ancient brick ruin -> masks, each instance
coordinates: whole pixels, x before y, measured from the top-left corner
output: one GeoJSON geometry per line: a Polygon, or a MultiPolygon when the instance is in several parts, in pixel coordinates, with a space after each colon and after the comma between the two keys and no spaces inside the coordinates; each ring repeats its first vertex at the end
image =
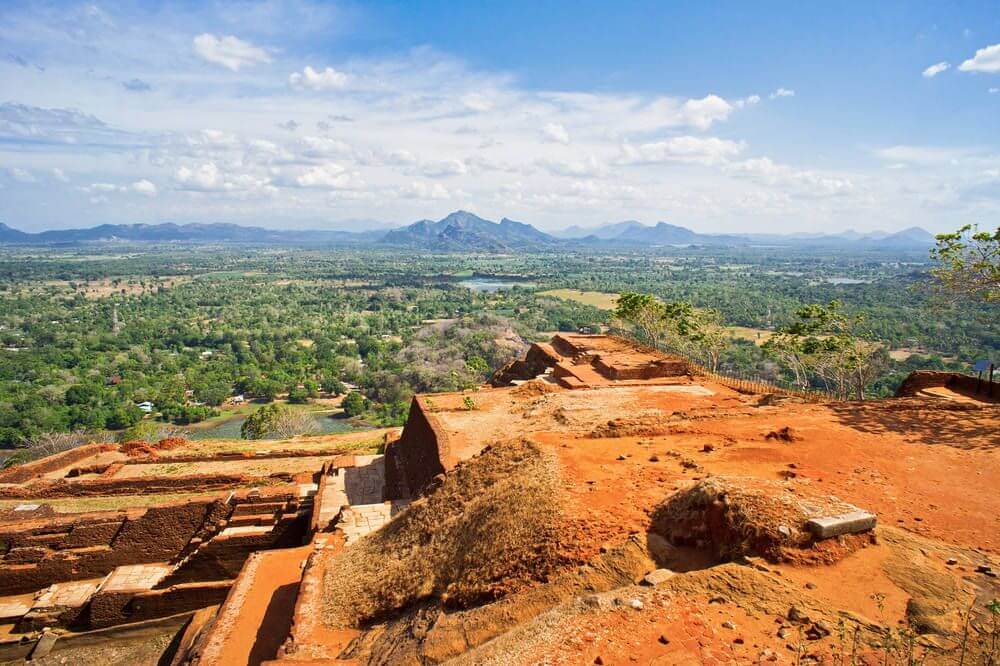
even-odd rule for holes
{"type": "MultiPolygon", "coordinates": [[[[846,605],[858,617],[872,612],[861,594],[810,598],[801,567],[839,566],[906,591],[908,602],[890,598],[907,619],[945,646],[964,584],[981,596],[997,592],[994,576],[946,585],[945,560],[990,568],[1000,545],[995,497],[965,498],[963,519],[955,519],[939,476],[982,478],[999,472],[989,432],[997,423],[996,406],[917,394],[932,386],[965,387],[966,379],[914,376],[897,402],[817,404],[742,391],[695,374],[684,360],[657,354],[612,337],[559,334],[496,373],[490,385],[466,392],[415,396],[404,429],[255,443],[253,452],[222,446],[207,450],[192,443],[124,452],[114,445],[95,443],[0,473],[0,662],[74,654],[92,644],[123,645],[160,635],[170,638],[163,664],[330,663],[345,657],[360,663],[436,663],[455,657],[499,663],[532,663],[554,655],[568,664],[628,656],[596,641],[578,643],[544,623],[548,613],[562,613],[562,625],[589,636],[587,618],[601,617],[608,634],[633,640],[658,622],[681,633],[635,647],[643,660],[665,654],[679,664],[720,644],[715,632],[690,642],[688,619],[727,589],[726,613],[743,606],[766,618],[793,602],[812,609],[803,630],[817,634],[814,651],[822,649],[834,604],[846,605]],[[328,600],[382,586],[392,591],[394,570],[376,568],[349,581],[357,590],[331,590],[346,554],[374,538],[415,549],[444,536],[431,521],[420,535],[404,533],[397,516],[423,510],[438,492],[462,493],[448,482],[513,441],[542,456],[543,468],[552,471],[554,520],[564,530],[551,574],[537,580],[524,572],[503,572],[504,556],[483,562],[512,586],[491,591],[490,603],[456,605],[457,582],[443,592],[429,589],[367,600],[376,620],[356,625],[336,624],[328,600]],[[916,585],[933,568],[941,599],[916,585]],[[923,471],[921,476],[899,476],[900,459],[923,471]],[[662,606],[681,614],[643,615],[662,606]],[[886,565],[865,563],[870,550],[886,565]]],[[[749,638],[727,648],[737,664],[772,645],[774,628],[740,616],[749,638]]],[[[531,543],[504,543],[501,535],[478,535],[502,548],[542,548],[531,543]]],[[[451,568],[475,554],[455,552],[451,568]]]]}

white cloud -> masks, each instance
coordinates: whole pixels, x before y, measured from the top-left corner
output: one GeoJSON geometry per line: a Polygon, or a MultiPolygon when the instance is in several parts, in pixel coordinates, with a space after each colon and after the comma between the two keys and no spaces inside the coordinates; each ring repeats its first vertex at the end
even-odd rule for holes
{"type": "Polygon", "coordinates": [[[346,142],[336,139],[326,137],[308,136],[303,136],[298,143],[302,155],[311,158],[318,158],[334,156],[345,156],[351,153],[351,148],[346,142]]]}
{"type": "Polygon", "coordinates": [[[542,159],[537,161],[537,165],[554,175],[573,177],[591,177],[602,176],[607,173],[607,166],[591,154],[587,159],[576,161],[565,161],[542,159]]]}
{"type": "Polygon", "coordinates": [[[132,191],[147,197],[155,197],[158,192],[156,185],[150,181],[145,179],[141,179],[132,183],[130,187],[132,191]]]}
{"type": "Polygon", "coordinates": [[[808,169],[799,169],[775,162],[766,156],[728,164],[726,170],[737,175],[745,175],[765,184],[784,188],[787,195],[789,188],[794,188],[797,194],[808,197],[826,197],[850,194],[855,190],[855,184],[851,179],[838,174],[827,174],[808,169]]]}
{"type": "Polygon", "coordinates": [[[492,99],[480,93],[473,92],[462,96],[460,100],[467,109],[478,112],[485,112],[491,110],[494,105],[492,99]]]}
{"type": "Polygon", "coordinates": [[[944,60],[928,67],[922,72],[922,76],[926,78],[932,78],[941,73],[942,73],[950,68],[950,64],[944,60]]]}
{"type": "Polygon", "coordinates": [[[872,152],[880,159],[894,163],[929,165],[946,164],[954,164],[974,154],[975,150],[966,148],[908,145],[898,145],[879,149],[872,152]]]}
{"type": "Polygon", "coordinates": [[[296,89],[307,89],[318,91],[341,89],[347,85],[349,77],[346,73],[327,67],[321,71],[316,71],[310,66],[306,66],[302,72],[294,72],[289,77],[289,84],[296,89]]]}
{"type": "Polygon", "coordinates": [[[978,49],[972,58],[966,60],[959,65],[959,70],[969,72],[1000,73],[1000,44],[997,44],[978,49]]]}
{"type": "Polygon", "coordinates": [[[663,140],[636,145],[625,143],[621,145],[621,155],[617,162],[625,165],[652,164],[675,161],[708,164],[718,163],[739,155],[745,148],[745,143],[712,137],[678,136],[663,140]]]}
{"type": "Polygon", "coordinates": [[[994,87],[992,87],[987,90],[991,94],[995,94],[1000,93],[1000,88],[994,87]]]}
{"type": "Polygon", "coordinates": [[[689,99],[682,106],[682,115],[686,123],[699,129],[708,129],[715,121],[725,120],[735,108],[724,99],[711,93],[702,99],[689,99]]]}
{"type": "Polygon", "coordinates": [[[548,141],[566,145],[570,143],[570,138],[566,129],[562,124],[551,122],[545,125],[542,129],[543,137],[548,141]]]}
{"type": "Polygon", "coordinates": [[[358,189],[364,187],[365,183],[361,180],[356,172],[351,172],[341,165],[334,163],[326,163],[308,169],[293,180],[297,186],[305,188],[338,189],[358,189]]]}
{"type": "Polygon", "coordinates": [[[463,175],[468,171],[465,163],[462,160],[454,159],[443,161],[430,163],[421,167],[421,171],[424,176],[435,178],[440,177],[463,175]]]}
{"type": "Polygon", "coordinates": [[[399,189],[399,195],[404,198],[435,200],[449,199],[452,196],[448,189],[439,183],[428,183],[419,181],[415,181],[399,189]]]}
{"type": "Polygon", "coordinates": [[[796,93],[794,90],[783,88],[785,87],[780,87],[769,95],[772,100],[785,97],[794,97],[796,93]]]}
{"type": "Polygon", "coordinates": [[[68,182],[69,180],[61,168],[56,167],[51,169],[50,172],[53,178],[61,182],[68,182]]]}
{"type": "Polygon", "coordinates": [[[232,71],[239,71],[241,67],[271,62],[271,56],[266,50],[233,36],[224,36],[220,37],[204,32],[193,39],[193,47],[196,54],[206,61],[215,64],[220,65],[232,71]]]}
{"type": "Polygon", "coordinates": [[[207,162],[192,168],[183,165],[176,170],[174,177],[178,190],[193,192],[220,192],[242,194],[266,194],[273,193],[274,189],[270,182],[270,178],[251,173],[234,173],[229,170],[223,171],[215,162],[207,162]]]}
{"type": "Polygon", "coordinates": [[[734,108],[740,109],[758,104],[761,100],[761,96],[754,94],[745,98],[736,100],[733,104],[734,108]]]}
{"type": "Polygon", "coordinates": [[[36,180],[32,173],[24,169],[15,167],[8,169],[8,171],[11,177],[18,182],[23,183],[31,183],[36,182],[36,180]]]}

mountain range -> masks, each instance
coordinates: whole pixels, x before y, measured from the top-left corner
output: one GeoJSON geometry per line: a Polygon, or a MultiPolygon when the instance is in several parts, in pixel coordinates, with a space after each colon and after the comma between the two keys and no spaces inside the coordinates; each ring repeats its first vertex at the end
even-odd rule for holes
{"type": "Polygon", "coordinates": [[[895,233],[875,232],[865,234],[849,231],[838,234],[705,234],[665,222],[648,225],[632,220],[585,228],[574,226],[552,234],[541,231],[530,224],[505,218],[496,223],[460,209],[437,221],[424,219],[396,229],[363,231],[317,230],[280,230],[220,223],[103,225],[89,228],[53,230],[36,233],[26,233],[0,223],[0,245],[65,245],[102,242],[158,242],[220,244],[275,244],[390,247],[405,249],[446,252],[468,251],[498,253],[521,251],[548,251],[562,249],[613,248],[632,249],[673,246],[755,246],[834,247],[895,250],[927,248],[934,244],[934,236],[922,228],[912,227],[895,233]]]}

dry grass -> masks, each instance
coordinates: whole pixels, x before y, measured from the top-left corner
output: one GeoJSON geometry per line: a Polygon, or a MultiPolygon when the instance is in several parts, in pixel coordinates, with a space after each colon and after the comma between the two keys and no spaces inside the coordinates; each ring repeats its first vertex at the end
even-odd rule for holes
{"type": "Polygon", "coordinates": [[[614,294],[592,291],[583,291],[571,289],[554,289],[537,293],[542,296],[549,296],[566,300],[572,300],[604,310],[611,310],[615,308],[618,294],[614,294]]]}
{"type": "Polygon", "coordinates": [[[554,457],[530,442],[519,440],[494,445],[452,471],[430,495],[419,500],[383,528],[346,549],[328,568],[324,584],[324,620],[331,626],[354,626],[389,616],[420,601],[435,598],[452,607],[462,608],[491,601],[547,579],[571,559],[559,548],[563,525],[557,467],[554,457]]]}

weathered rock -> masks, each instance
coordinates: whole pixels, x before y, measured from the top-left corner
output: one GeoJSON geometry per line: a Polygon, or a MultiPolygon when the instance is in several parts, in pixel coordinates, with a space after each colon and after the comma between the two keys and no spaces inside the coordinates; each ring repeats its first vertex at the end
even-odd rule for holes
{"type": "Polygon", "coordinates": [[[807,529],[817,538],[823,539],[870,530],[876,526],[877,520],[874,514],[860,510],[836,516],[809,519],[806,524],[807,529]]]}
{"type": "Polygon", "coordinates": [[[651,586],[655,586],[660,584],[673,577],[675,573],[668,569],[664,569],[657,569],[647,574],[643,579],[643,584],[651,586]]]}

